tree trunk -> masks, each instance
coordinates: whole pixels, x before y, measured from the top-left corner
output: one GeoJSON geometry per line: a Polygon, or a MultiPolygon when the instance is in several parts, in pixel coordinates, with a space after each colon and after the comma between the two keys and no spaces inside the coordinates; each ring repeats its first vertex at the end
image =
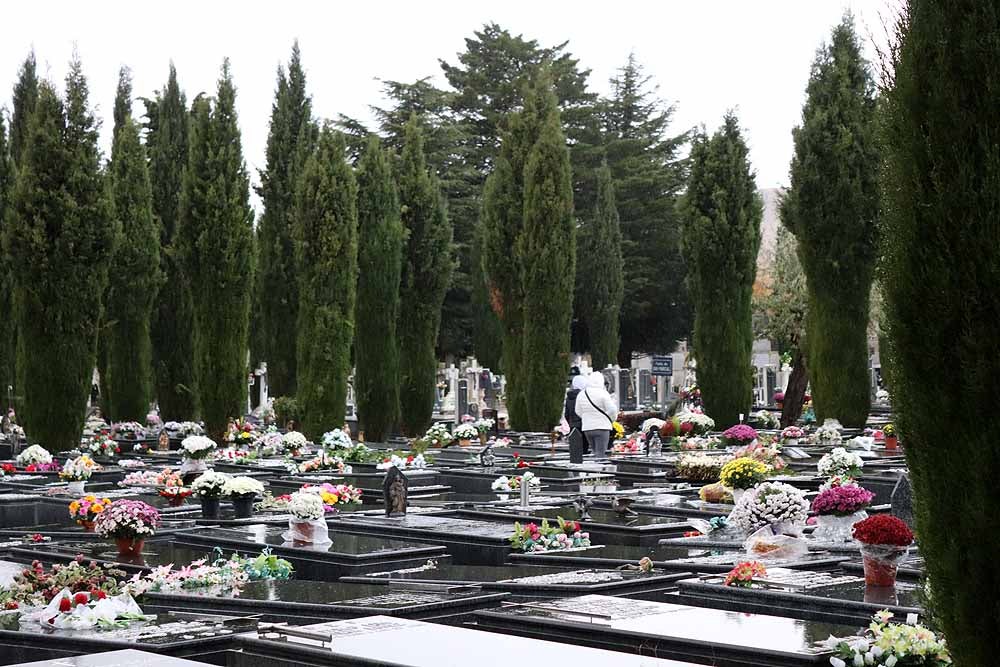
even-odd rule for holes
{"type": "Polygon", "coordinates": [[[793,358],[792,369],[784,395],[783,407],[780,421],[782,428],[786,427],[795,423],[801,413],[808,381],[806,359],[801,349],[797,349],[793,358]]]}

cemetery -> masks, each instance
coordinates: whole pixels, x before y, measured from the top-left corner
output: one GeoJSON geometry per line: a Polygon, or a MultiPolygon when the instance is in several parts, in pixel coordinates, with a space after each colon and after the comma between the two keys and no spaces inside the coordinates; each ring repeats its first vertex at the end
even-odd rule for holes
{"type": "Polygon", "coordinates": [[[228,3],[203,3],[204,23],[223,26],[209,41],[181,11],[157,17],[163,34],[191,33],[178,67],[157,38],[137,47],[93,22],[109,8],[59,10],[49,1],[12,9],[11,48],[26,50],[0,98],[0,665],[162,667],[224,666],[509,667],[514,664],[619,667],[989,667],[1000,664],[997,413],[1000,237],[1000,12],[990,3],[901,0],[885,15],[868,0],[849,3],[675,3],[591,14],[515,2],[490,9],[549,34],[557,22],[573,39],[549,44],[488,21],[447,47],[445,24],[485,15],[475,3],[439,12],[433,3],[314,8],[262,89],[259,67],[291,29],[286,17],[249,10],[239,26],[217,20],[228,3]],[[610,50],[635,37],[624,66],[610,70],[590,31],[610,50]],[[83,46],[61,65],[64,22],[78,23],[83,46]],[[150,79],[150,59],[169,73],[162,86],[150,79]],[[686,94],[679,102],[658,92],[661,80],[686,94]],[[220,48],[221,68],[204,64],[220,48]]]}

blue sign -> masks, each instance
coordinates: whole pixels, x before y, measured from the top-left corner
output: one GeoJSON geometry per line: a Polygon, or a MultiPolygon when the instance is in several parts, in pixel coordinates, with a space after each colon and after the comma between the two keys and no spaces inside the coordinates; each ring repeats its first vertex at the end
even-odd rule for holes
{"type": "Polygon", "coordinates": [[[661,355],[653,355],[652,360],[651,373],[655,376],[672,376],[673,372],[673,360],[671,356],[661,355]]]}

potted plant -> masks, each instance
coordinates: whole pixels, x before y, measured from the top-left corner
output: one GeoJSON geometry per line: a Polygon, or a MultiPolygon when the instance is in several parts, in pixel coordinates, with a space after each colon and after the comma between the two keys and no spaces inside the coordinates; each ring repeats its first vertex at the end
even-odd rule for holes
{"type": "Polygon", "coordinates": [[[820,644],[834,651],[836,656],[830,658],[831,667],[845,667],[857,665],[876,665],[918,667],[947,667],[953,664],[945,640],[927,628],[915,623],[889,623],[894,615],[886,609],[875,614],[865,633],[845,639],[831,637],[820,644]]]}
{"type": "Polygon", "coordinates": [[[245,476],[236,476],[226,480],[224,487],[224,494],[230,497],[234,507],[236,519],[249,518],[253,515],[253,504],[258,495],[264,495],[264,485],[259,481],[253,478],[245,476]]]}
{"type": "Polygon", "coordinates": [[[860,475],[865,461],[857,454],[840,447],[836,447],[830,453],[826,454],[819,460],[817,467],[819,474],[828,479],[837,477],[854,479],[860,475]]]}
{"type": "Polygon", "coordinates": [[[350,436],[341,429],[336,428],[323,434],[321,443],[324,449],[328,452],[332,453],[352,449],[353,443],[350,436]]]}
{"type": "Polygon", "coordinates": [[[225,492],[225,485],[230,476],[210,470],[205,472],[195,479],[191,486],[192,492],[200,498],[203,518],[208,519],[219,519],[220,499],[225,492]]]}
{"type": "Polygon", "coordinates": [[[766,526],[773,526],[775,534],[779,534],[792,527],[806,522],[809,505],[802,490],[782,482],[762,482],[742,495],[728,519],[728,523],[732,524],[749,534],[766,526]]]}
{"type": "Polygon", "coordinates": [[[337,505],[353,505],[362,503],[362,490],[347,484],[338,484],[324,483],[319,485],[314,485],[306,484],[302,486],[301,491],[317,494],[322,500],[324,504],[324,508],[326,512],[337,512],[337,505]]]}
{"type": "Polygon", "coordinates": [[[805,437],[805,433],[804,430],[797,426],[791,425],[782,430],[781,435],[781,440],[785,446],[793,447],[797,446],[799,440],[805,437]]]}
{"type": "Polygon", "coordinates": [[[50,453],[41,446],[36,444],[28,447],[18,454],[16,458],[17,464],[22,467],[48,465],[53,463],[53,459],[50,453]]]}
{"type": "Polygon", "coordinates": [[[204,472],[207,468],[206,460],[213,455],[217,447],[215,441],[205,436],[199,435],[190,435],[183,439],[181,445],[181,454],[183,461],[180,471],[183,476],[193,476],[198,473],[204,472]]]}
{"type": "Polygon", "coordinates": [[[493,419],[487,418],[480,418],[473,423],[477,430],[480,442],[484,447],[487,443],[489,431],[493,428],[495,423],[493,419]]]}
{"type": "Polygon", "coordinates": [[[95,518],[95,532],[103,537],[112,538],[116,541],[120,556],[134,556],[140,554],[145,539],[155,534],[156,529],[160,524],[160,516],[157,510],[144,502],[124,499],[114,502],[95,518]]]}
{"type": "Polygon", "coordinates": [[[301,433],[297,431],[289,431],[282,436],[280,447],[282,453],[291,456],[298,456],[306,450],[308,442],[305,436],[301,433]]]}
{"type": "Polygon", "coordinates": [[[854,524],[867,518],[867,514],[864,510],[870,505],[874,497],[873,493],[853,483],[829,487],[821,491],[813,500],[811,508],[816,515],[817,527],[812,535],[814,539],[833,542],[848,542],[853,538],[851,529],[854,524]]]}
{"type": "Polygon", "coordinates": [[[92,495],[88,495],[73,501],[69,505],[69,513],[72,518],[88,532],[94,531],[94,522],[99,515],[112,504],[108,498],[99,498],[92,495]]]}
{"type": "Polygon", "coordinates": [[[746,490],[751,488],[764,480],[770,469],[766,464],[748,457],[743,457],[732,460],[723,465],[720,474],[720,482],[726,487],[732,490],[734,503],[738,503],[746,490]]]}
{"type": "Polygon", "coordinates": [[[455,428],[452,435],[458,440],[459,446],[464,447],[470,446],[473,438],[478,438],[479,432],[473,423],[467,422],[459,425],[455,428]]]}
{"type": "Polygon", "coordinates": [[[293,542],[306,543],[315,543],[328,541],[324,518],[326,510],[322,497],[317,493],[309,491],[298,491],[291,494],[288,504],[288,509],[291,515],[289,519],[289,531],[284,536],[293,542]]]}
{"type": "Polygon", "coordinates": [[[100,456],[108,459],[112,459],[120,453],[120,448],[117,442],[111,438],[106,431],[100,431],[92,436],[86,446],[87,450],[96,456],[100,456]]]}
{"type": "Polygon", "coordinates": [[[883,432],[885,443],[885,448],[888,450],[896,450],[898,447],[898,436],[895,427],[892,423],[887,423],[882,430],[883,432]]]}
{"type": "Polygon", "coordinates": [[[757,561],[743,561],[736,564],[727,574],[724,580],[724,586],[750,588],[753,586],[754,577],[760,579],[766,577],[767,573],[765,566],[761,563],[757,561]]]}
{"type": "Polygon", "coordinates": [[[861,542],[861,548],[866,585],[890,587],[895,585],[898,564],[906,556],[913,541],[913,534],[905,522],[898,518],[887,514],[877,514],[855,524],[852,531],[854,538],[861,542]]]}
{"type": "Polygon", "coordinates": [[[116,439],[137,440],[142,438],[145,432],[145,427],[140,423],[133,421],[115,423],[112,427],[112,437],[116,439]]]}
{"type": "Polygon", "coordinates": [[[186,497],[192,495],[192,490],[184,485],[182,477],[168,468],[155,475],[155,484],[162,487],[159,492],[159,495],[167,499],[169,504],[174,507],[182,505],[186,497]]]}
{"type": "Polygon", "coordinates": [[[780,391],[774,391],[773,398],[775,405],[778,409],[783,409],[784,396],[784,392],[780,391]]]}
{"type": "Polygon", "coordinates": [[[423,439],[430,447],[441,448],[445,447],[452,442],[454,438],[445,425],[441,423],[435,423],[426,432],[423,439]]]}
{"type": "Polygon", "coordinates": [[[70,492],[76,494],[82,494],[87,480],[92,476],[92,472],[101,468],[88,454],[83,454],[76,458],[68,460],[59,474],[60,478],[67,480],[67,487],[70,492]]]}
{"type": "Polygon", "coordinates": [[[724,431],[722,435],[722,440],[726,446],[744,447],[750,444],[758,438],[758,434],[754,428],[745,424],[737,424],[724,431]]]}

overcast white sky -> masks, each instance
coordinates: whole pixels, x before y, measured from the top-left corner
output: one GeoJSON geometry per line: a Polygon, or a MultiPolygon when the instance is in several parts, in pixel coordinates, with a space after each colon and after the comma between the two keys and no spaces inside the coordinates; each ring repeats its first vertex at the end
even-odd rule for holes
{"type": "Polygon", "coordinates": [[[31,47],[35,47],[41,73],[62,84],[74,43],[80,52],[91,87],[92,100],[106,120],[101,137],[107,150],[118,67],[124,63],[133,69],[135,95],[147,95],[164,84],[172,58],[189,101],[200,91],[213,91],[223,57],[231,58],[246,160],[256,183],[256,170],[262,166],[277,64],[287,61],[293,39],[299,39],[317,117],[335,117],[339,112],[366,119],[369,104],[381,102],[379,78],[408,81],[432,74],[442,86],[438,58],[454,62],[468,35],[489,20],[548,46],[569,39],[569,49],[591,73],[591,87],[606,94],[608,79],[633,50],[660,88],[660,96],[676,103],[675,130],[702,124],[714,129],[727,108],[736,108],[751,145],[751,156],[760,188],[785,184],[792,150],[791,129],[798,122],[810,65],[816,50],[848,7],[854,12],[870,58],[884,41],[883,23],[894,15],[900,0],[798,0],[617,2],[518,0],[485,3],[466,0],[411,2],[343,2],[175,0],[165,4],[102,1],[94,3],[39,1],[4,6],[4,33],[0,43],[0,106],[8,107],[17,69],[31,47]]]}

